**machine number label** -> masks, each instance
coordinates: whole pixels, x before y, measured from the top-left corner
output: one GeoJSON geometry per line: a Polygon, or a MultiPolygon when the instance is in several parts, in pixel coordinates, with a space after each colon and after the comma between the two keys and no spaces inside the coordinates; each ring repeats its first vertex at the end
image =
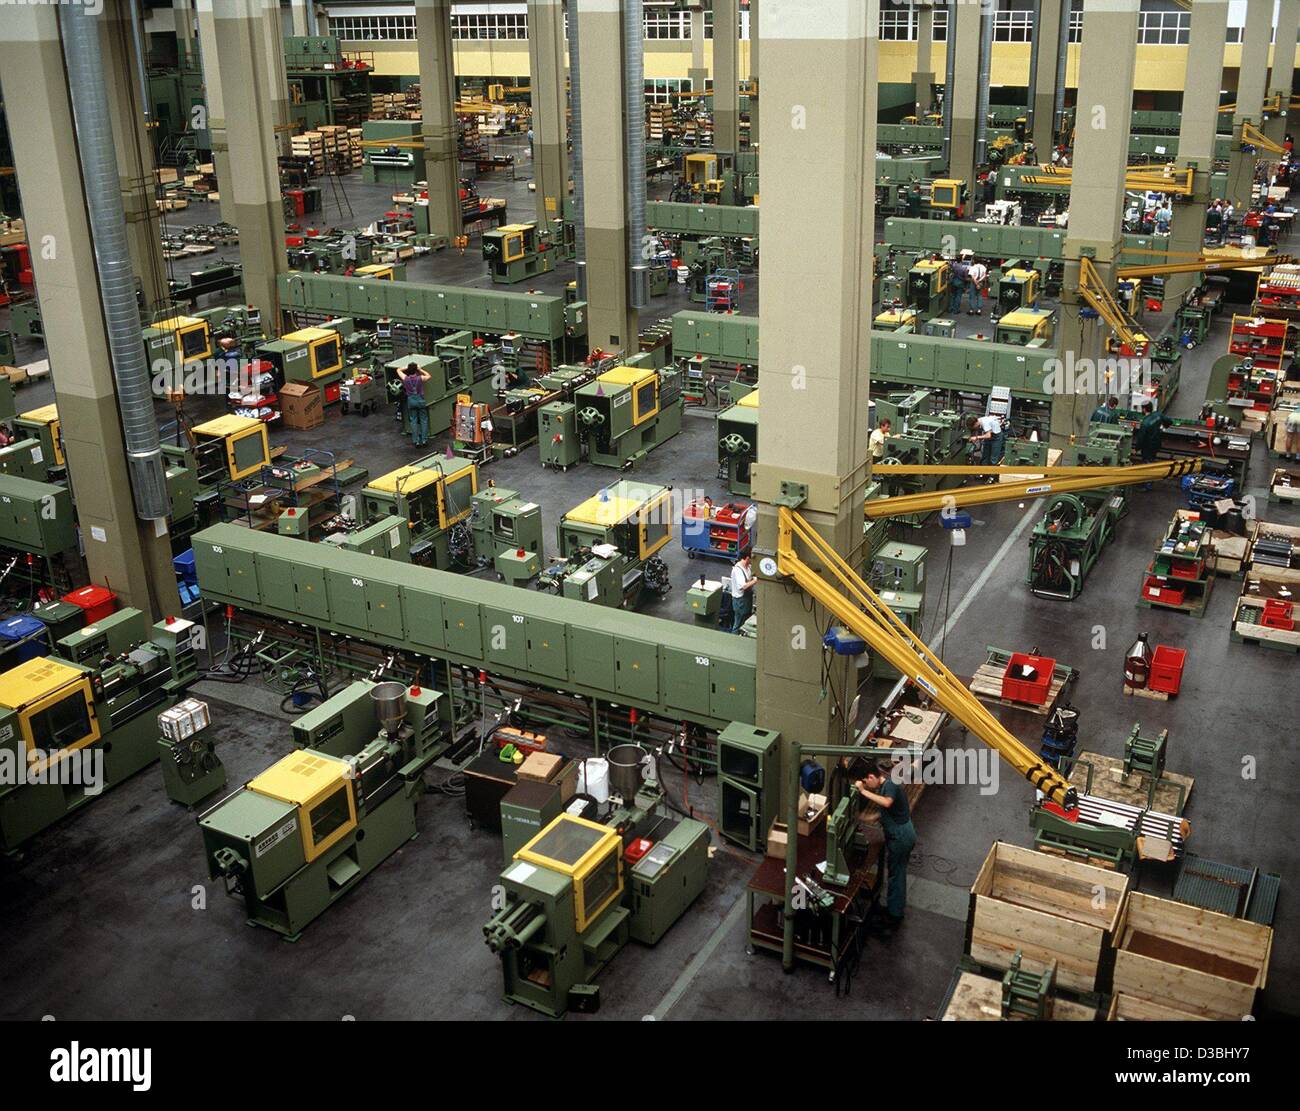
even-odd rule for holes
{"type": "Polygon", "coordinates": [[[291,818],[280,827],[256,843],[254,849],[255,857],[259,858],[285,838],[293,834],[297,829],[297,816],[291,818]]]}
{"type": "Polygon", "coordinates": [[[213,553],[219,555],[224,553],[223,547],[219,545],[212,545],[211,549],[213,553]]]}
{"type": "Polygon", "coordinates": [[[352,577],[352,585],[359,588],[365,588],[365,582],[361,579],[356,577],[352,577]]]}
{"type": "Polygon", "coordinates": [[[710,666],[711,661],[708,657],[696,655],[695,660],[697,665],[706,667],[710,666]]]}
{"type": "Polygon", "coordinates": [[[515,624],[524,624],[525,620],[524,615],[512,615],[512,619],[515,624]]]}

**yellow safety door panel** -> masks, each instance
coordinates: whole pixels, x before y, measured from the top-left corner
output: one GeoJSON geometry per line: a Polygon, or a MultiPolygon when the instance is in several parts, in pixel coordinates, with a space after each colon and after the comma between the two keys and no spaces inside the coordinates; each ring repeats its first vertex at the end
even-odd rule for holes
{"type": "Polygon", "coordinates": [[[670,493],[665,491],[646,505],[638,514],[640,559],[647,559],[669,543],[672,537],[672,526],[669,508],[670,493]]]}

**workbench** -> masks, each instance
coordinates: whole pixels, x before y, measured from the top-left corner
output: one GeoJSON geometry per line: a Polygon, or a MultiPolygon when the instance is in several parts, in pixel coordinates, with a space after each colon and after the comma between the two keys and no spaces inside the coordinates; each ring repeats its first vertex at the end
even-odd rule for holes
{"type": "MultiPolygon", "coordinates": [[[[797,876],[812,875],[823,888],[834,897],[834,905],[824,910],[814,907],[796,912],[794,950],[795,959],[827,970],[829,982],[836,983],[843,971],[850,971],[861,948],[862,934],[869,912],[879,892],[882,867],[883,835],[872,836],[866,849],[853,866],[849,883],[842,887],[823,882],[816,867],[826,859],[826,837],[824,825],[809,834],[797,836],[797,876]]],[[[747,885],[749,924],[748,953],[763,950],[783,954],[783,907],[786,891],[784,850],[779,857],[765,856],[747,885]]]]}

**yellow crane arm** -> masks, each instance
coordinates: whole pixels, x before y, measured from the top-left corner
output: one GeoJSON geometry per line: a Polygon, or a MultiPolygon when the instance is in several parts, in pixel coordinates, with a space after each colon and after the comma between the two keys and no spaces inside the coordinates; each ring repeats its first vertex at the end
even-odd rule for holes
{"type": "Polygon", "coordinates": [[[1252,269],[1292,263],[1296,260],[1290,255],[1267,254],[1257,258],[1205,256],[1195,260],[1121,267],[1116,270],[1116,276],[1120,281],[1184,273],[1215,272],[1242,269],[1252,269]]]}
{"type": "MultiPolygon", "coordinates": [[[[1190,169],[1169,169],[1153,170],[1148,167],[1135,167],[1128,170],[1125,177],[1125,188],[1135,190],[1152,191],[1181,196],[1189,196],[1193,194],[1194,171],[1190,169]]],[[[1072,169],[1045,165],[1040,168],[1041,173],[1023,176],[1020,181],[1035,185],[1059,185],[1068,188],[1072,183],[1072,169]]]]}
{"type": "Polygon", "coordinates": [[[1080,261],[1078,292],[1109,326],[1122,341],[1136,352],[1144,348],[1149,341],[1138,325],[1120,305],[1090,259],[1084,256],[1080,261]]]}
{"type": "Polygon", "coordinates": [[[935,467],[892,470],[888,463],[872,467],[872,474],[927,473],[1004,473],[1045,475],[1041,478],[873,499],[864,504],[864,514],[869,519],[888,518],[945,509],[988,504],[1058,493],[1073,493],[1087,490],[1131,485],[1199,473],[1203,462],[1200,458],[1189,458],[1123,467],[1059,468],[1026,466],[1020,467],[935,467]],[[1074,472],[1057,478],[1052,472],[1074,472]]]}
{"type": "Polygon", "coordinates": [[[778,569],[876,652],[922,689],[996,752],[1047,797],[1069,812],[1077,809],[1077,790],[1054,768],[1049,766],[1006,729],[978,699],[851,569],[841,556],[796,513],[785,507],[779,509],[778,569]],[[796,539],[810,551],[812,563],[823,566],[825,578],[796,552],[796,539]]]}
{"type": "Polygon", "coordinates": [[[1250,123],[1244,123],[1242,127],[1242,143],[1280,155],[1287,153],[1285,147],[1268,138],[1263,132],[1250,123]]]}

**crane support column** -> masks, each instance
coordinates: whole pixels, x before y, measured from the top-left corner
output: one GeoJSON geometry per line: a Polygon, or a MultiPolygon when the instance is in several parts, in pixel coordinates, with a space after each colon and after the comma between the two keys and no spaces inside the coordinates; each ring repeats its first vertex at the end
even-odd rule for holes
{"type": "Polygon", "coordinates": [[[423,151],[428,189],[430,230],[433,235],[450,238],[461,234],[462,224],[459,191],[458,135],[455,110],[456,92],[451,32],[451,0],[416,0],[415,11],[421,97],[423,151]]]}
{"type": "Polygon", "coordinates": [[[714,149],[732,154],[739,150],[739,86],[738,82],[739,22],[737,0],[713,0],[713,109],[714,149]]]}
{"type": "Polygon", "coordinates": [[[950,8],[947,50],[955,50],[954,89],[944,91],[951,99],[952,133],[950,137],[948,176],[965,181],[973,194],[977,167],[976,148],[979,130],[978,117],[982,4],[959,3],[955,5],[955,28],[950,8]]]}
{"type": "Polygon", "coordinates": [[[760,124],[760,48],[761,42],[758,30],[760,14],[760,0],[750,0],[749,15],[748,73],[749,77],[749,122],[748,143],[751,148],[759,144],[760,124]]]}
{"type": "Polygon", "coordinates": [[[1055,114],[1061,24],[1071,0],[1040,0],[1038,24],[1033,28],[1033,50],[1037,59],[1036,80],[1032,106],[1032,136],[1040,161],[1047,161],[1054,146],[1057,122],[1055,114]]]}
{"type": "Polygon", "coordinates": [[[1070,217],[1065,252],[1059,375],[1052,385],[1051,446],[1063,447],[1085,436],[1089,418],[1100,398],[1113,391],[1113,384],[1104,381],[1101,370],[1106,354],[1107,324],[1083,311],[1089,307],[1079,292],[1080,258],[1091,258],[1104,285],[1114,288],[1114,270],[1120,252],[1135,67],[1139,0],[1085,0],[1083,37],[1073,154],[1075,167],[1070,194],[1070,217]]]}
{"type": "Polygon", "coordinates": [[[689,18],[691,41],[691,59],[688,75],[693,93],[702,96],[707,90],[709,71],[706,56],[705,8],[701,7],[690,9],[689,18]]]}
{"type": "Polygon", "coordinates": [[[551,220],[562,219],[569,180],[567,152],[567,103],[565,83],[565,58],[564,15],[560,0],[529,0],[528,15],[533,146],[533,160],[538,223],[544,230],[551,220]]]}
{"type": "Polygon", "coordinates": [[[760,28],[766,60],[765,108],[768,114],[764,159],[764,258],[759,280],[763,342],[760,410],[766,457],[782,463],[754,467],[753,491],[760,510],[757,574],[758,670],[756,724],[808,744],[840,744],[849,736],[844,717],[857,689],[853,659],[824,653],[821,640],[828,618],[772,574],[763,554],[778,548],[780,502],[797,499],[801,516],[837,551],[852,563],[863,539],[863,490],[868,464],[867,440],[872,246],[874,235],[878,0],[785,0],[763,5],[760,28]],[[822,202],[815,219],[810,215],[801,167],[815,161],[824,169],[822,202]],[[791,289],[817,291],[808,297],[789,297],[791,289]]]}
{"type": "Polygon", "coordinates": [[[1269,51],[1272,32],[1272,5],[1266,2],[1246,5],[1245,25],[1233,126],[1232,150],[1227,181],[1227,197],[1240,213],[1250,205],[1258,155],[1252,150],[1242,150],[1242,128],[1247,122],[1259,128],[1263,126],[1263,106],[1268,80],[1269,51]]]}
{"type": "Polygon", "coordinates": [[[1300,33],[1300,0],[1279,0],[1277,27],[1274,35],[1273,56],[1270,79],[1268,86],[1268,99],[1280,98],[1280,111],[1274,114],[1265,125],[1265,135],[1280,145],[1289,129],[1289,110],[1294,78],[1297,47],[1297,38],[1300,33]]]}
{"type": "MultiPolygon", "coordinates": [[[[1223,70],[1223,54],[1228,12],[1228,0],[1193,0],[1181,116],[1177,166],[1194,170],[1192,197],[1177,198],[1174,204],[1169,249],[1180,254],[1201,253],[1204,243],[1205,212],[1210,202],[1210,176],[1213,168],[1223,70]]],[[[1166,300],[1175,307],[1186,292],[1199,282],[1198,276],[1190,274],[1172,274],[1165,280],[1166,300]]]]}
{"type": "MultiPolygon", "coordinates": [[[[56,6],[18,5],[7,9],[0,21],[0,69],[8,122],[49,359],[54,371],[55,391],[69,476],[73,486],[90,581],[110,587],[128,604],[161,617],[179,612],[168,530],[136,518],[97,274],[72,113],[71,95],[98,95],[92,90],[70,90],[62,50],[56,6]]],[[[97,18],[82,11],[73,18],[97,18]]]]}
{"type": "Polygon", "coordinates": [[[917,23],[917,43],[916,66],[911,78],[915,88],[915,113],[919,122],[924,122],[924,117],[933,104],[935,75],[932,64],[934,12],[933,7],[928,4],[915,4],[917,23]]]}
{"type": "Polygon", "coordinates": [[[220,216],[222,221],[235,225],[234,188],[220,72],[217,57],[215,20],[211,0],[196,0],[195,9],[204,85],[206,125],[214,168],[218,185],[220,216]]]}

